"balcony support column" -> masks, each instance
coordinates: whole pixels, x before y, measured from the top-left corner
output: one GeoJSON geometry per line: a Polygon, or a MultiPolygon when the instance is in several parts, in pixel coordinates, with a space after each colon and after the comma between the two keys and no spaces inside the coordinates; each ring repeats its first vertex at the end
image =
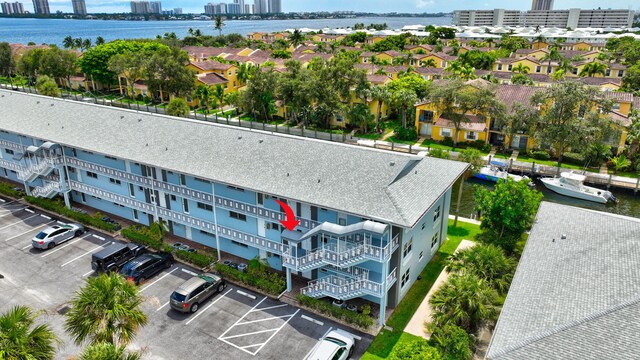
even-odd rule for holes
{"type": "Polygon", "coordinates": [[[288,267],[286,267],[286,276],[287,288],[287,292],[291,292],[292,290],[292,282],[291,269],[288,267]]]}
{"type": "Polygon", "coordinates": [[[383,265],[382,276],[382,296],[380,299],[380,304],[379,317],[378,322],[380,326],[384,326],[385,324],[387,297],[388,292],[387,289],[388,265],[388,261],[385,261],[381,264],[383,265]]]}

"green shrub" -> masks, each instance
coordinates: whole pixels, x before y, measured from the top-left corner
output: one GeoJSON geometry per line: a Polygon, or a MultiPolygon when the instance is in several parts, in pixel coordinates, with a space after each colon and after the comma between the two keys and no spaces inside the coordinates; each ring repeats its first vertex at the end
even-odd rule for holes
{"type": "Polygon", "coordinates": [[[231,279],[257,288],[269,294],[276,296],[281,294],[286,288],[286,279],[280,274],[266,270],[247,268],[247,272],[243,272],[220,263],[217,263],[215,267],[218,273],[229,279],[231,279]]]}
{"type": "Polygon", "coordinates": [[[454,146],[454,142],[452,138],[450,137],[445,137],[440,143],[443,145],[452,147],[454,146]]]}
{"type": "Polygon", "coordinates": [[[133,225],[132,226],[125,228],[121,230],[121,235],[130,240],[136,243],[150,247],[157,250],[166,250],[163,246],[162,239],[157,237],[149,234],[149,229],[141,226],[133,225]]]}
{"type": "Polygon", "coordinates": [[[24,199],[29,203],[49,211],[54,212],[77,221],[83,224],[91,226],[105,231],[114,232],[116,229],[116,225],[101,220],[101,215],[98,213],[94,216],[69,209],[59,200],[55,200],[25,196],[24,199]]]}
{"type": "Polygon", "coordinates": [[[14,190],[14,186],[13,185],[8,183],[0,182],[0,193],[14,198],[20,198],[22,197],[22,193],[18,191],[14,190]]]}
{"type": "Polygon", "coordinates": [[[335,306],[333,304],[317,299],[302,294],[298,294],[296,298],[300,304],[309,308],[316,310],[321,313],[346,322],[363,328],[367,328],[374,324],[374,320],[371,316],[359,313],[335,306]]]}
{"type": "Polygon", "coordinates": [[[437,148],[431,148],[428,154],[428,155],[432,157],[444,159],[448,159],[450,158],[450,154],[448,150],[441,149],[437,148]]]}
{"type": "Polygon", "coordinates": [[[473,148],[480,150],[484,152],[487,152],[491,150],[491,145],[487,143],[483,140],[476,140],[474,141],[469,143],[468,145],[473,148]]]}
{"type": "Polygon", "coordinates": [[[567,152],[563,154],[563,163],[571,164],[575,165],[582,166],[585,164],[585,158],[583,154],[567,152]]]}
{"type": "Polygon", "coordinates": [[[216,257],[196,252],[190,252],[183,250],[177,250],[175,253],[176,257],[183,260],[188,262],[198,267],[203,268],[210,265],[216,261],[216,257]]]}
{"type": "Polygon", "coordinates": [[[534,151],[530,153],[530,155],[533,159],[542,160],[548,160],[550,159],[550,155],[549,152],[543,150],[541,151],[534,151]]]}
{"type": "Polygon", "coordinates": [[[470,337],[464,329],[452,324],[447,324],[441,327],[430,325],[429,329],[432,333],[429,343],[438,349],[445,359],[468,360],[472,358],[472,350],[471,352],[472,343],[470,337]]]}
{"type": "Polygon", "coordinates": [[[414,126],[411,126],[406,128],[402,127],[398,127],[394,129],[395,137],[400,140],[407,141],[416,141],[418,137],[417,132],[414,126]]]}

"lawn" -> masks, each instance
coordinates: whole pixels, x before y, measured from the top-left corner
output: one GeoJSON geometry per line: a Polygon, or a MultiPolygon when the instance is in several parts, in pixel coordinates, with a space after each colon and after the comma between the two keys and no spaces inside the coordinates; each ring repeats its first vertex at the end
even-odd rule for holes
{"type": "Polygon", "coordinates": [[[395,136],[392,136],[388,138],[384,141],[390,142],[402,144],[411,145],[415,145],[416,143],[416,141],[410,141],[397,139],[395,136]]]}
{"type": "Polygon", "coordinates": [[[458,227],[453,227],[453,220],[449,220],[448,225],[448,233],[447,240],[426,266],[421,273],[421,279],[414,284],[397,307],[387,322],[387,325],[393,329],[391,330],[382,329],[370,345],[367,351],[361,358],[365,360],[382,359],[387,358],[395,346],[399,346],[417,337],[403,332],[403,330],[427,294],[442,270],[444,269],[446,258],[453,253],[463,239],[473,240],[476,235],[480,233],[480,226],[473,224],[458,221],[458,227]]]}
{"type": "Polygon", "coordinates": [[[635,179],[640,178],[640,173],[636,172],[624,171],[618,171],[616,175],[614,172],[614,170],[610,169],[609,172],[609,174],[617,176],[626,177],[635,179]]]}

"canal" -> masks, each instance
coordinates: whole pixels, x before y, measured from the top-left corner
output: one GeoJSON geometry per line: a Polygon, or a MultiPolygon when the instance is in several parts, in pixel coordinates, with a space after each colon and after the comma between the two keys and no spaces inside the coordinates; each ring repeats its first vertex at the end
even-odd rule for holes
{"type": "MultiPolygon", "coordinates": [[[[632,190],[627,190],[616,188],[609,189],[620,201],[616,204],[603,204],[567,197],[553,192],[545,188],[540,181],[535,179],[535,189],[543,193],[544,197],[543,201],[547,201],[557,203],[584,208],[600,211],[635,217],[640,217],[640,190],[635,196],[632,190]]],[[[471,178],[465,181],[460,208],[460,216],[472,218],[476,218],[474,208],[475,204],[473,194],[473,190],[474,186],[483,186],[491,188],[494,187],[492,183],[473,178],[471,178]]],[[[457,194],[459,189],[459,184],[456,184],[453,191],[451,210],[451,214],[455,214],[457,198],[457,194]]]]}

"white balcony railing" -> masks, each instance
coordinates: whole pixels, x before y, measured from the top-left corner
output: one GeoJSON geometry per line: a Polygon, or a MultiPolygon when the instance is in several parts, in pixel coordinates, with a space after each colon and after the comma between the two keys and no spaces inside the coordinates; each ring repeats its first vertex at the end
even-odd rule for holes
{"type": "Polygon", "coordinates": [[[396,268],[387,277],[387,285],[385,290],[383,284],[366,279],[348,279],[333,275],[326,276],[318,280],[310,281],[307,286],[301,289],[302,294],[313,297],[321,297],[328,296],[335,299],[346,300],[365,295],[369,295],[377,297],[382,297],[387,290],[396,282],[396,268]],[[388,283],[390,279],[393,283],[388,283]]]}

